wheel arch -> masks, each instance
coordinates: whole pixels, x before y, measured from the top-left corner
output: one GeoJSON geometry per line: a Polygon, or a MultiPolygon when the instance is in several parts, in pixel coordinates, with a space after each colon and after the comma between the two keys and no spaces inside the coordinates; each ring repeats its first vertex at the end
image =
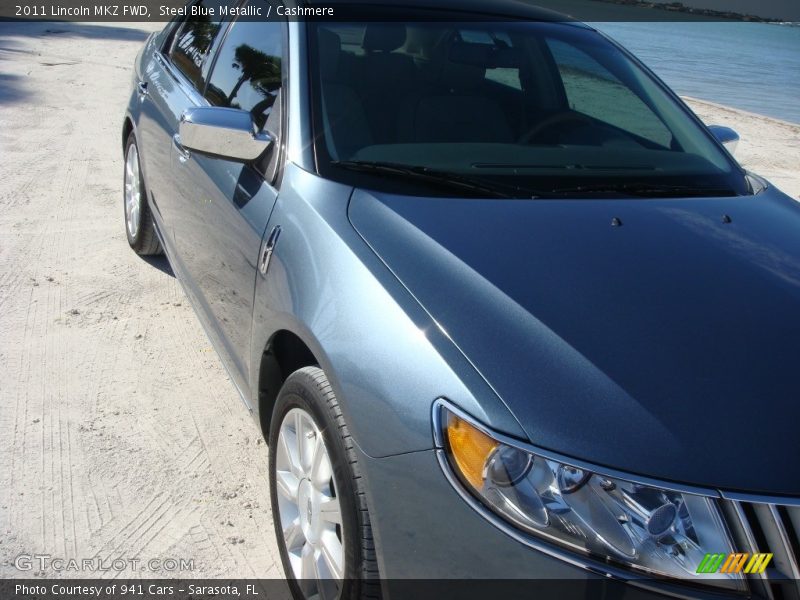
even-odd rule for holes
{"type": "Polygon", "coordinates": [[[133,121],[130,115],[126,113],[124,120],[122,130],[122,137],[121,144],[124,153],[127,140],[129,136],[134,130],[134,126],[133,121]]]}
{"type": "Polygon", "coordinates": [[[282,329],[273,333],[266,344],[261,355],[258,373],[257,390],[257,398],[259,421],[264,438],[268,439],[273,409],[279,392],[284,382],[292,373],[301,368],[309,366],[322,366],[316,355],[301,337],[289,329],[282,329]]]}

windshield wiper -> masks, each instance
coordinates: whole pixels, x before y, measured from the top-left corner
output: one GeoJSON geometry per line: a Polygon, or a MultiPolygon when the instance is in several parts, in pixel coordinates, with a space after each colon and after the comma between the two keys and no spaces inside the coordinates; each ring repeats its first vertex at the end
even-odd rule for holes
{"type": "MultiPolygon", "coordinates": [[[[512,193],[501,190],[499,186],[488,184],[480,180],[422,166],[388,162],[351,160],[353,161],[331,161],[331,165],[340,168],[354,171],[407,178],[455,190],[469,192],[475,195],[485,195],[498,198],[513,198],[512,193]]],[[[519,190],[510,186],[505,189],[519,190]]]]}
{"type": "Polygon", "coordinates": [[[613,193],[622,193],[636,197],[689,197],[693,196],[712,197],[724,197],[736,195],[734,191],[728,188],[721,188],[662,184],[650,182],[612,182],[608,183],[590,184],[569,187],[554,188],[551,193],[562,195],[574,194],[613,193]]]}
{"type": "Polygon", "coordinates": [[[417,181],[466,192],[479,196],[484,195],[497,198],[527,198],[531,199],[556,198],[577,194],[615,194],[620,193],[634,197],[659,197],[663,198],[700,196],[707,197],[736,195],[732,189],[724,188],[662,184],[644,181],[595,183],[566,187],[558,187],[547,190],[534,190],[508,184],[500,184],[418,165],[377,161],[347,160],[349,161],[333,161],[329,164],[335,167],[354,171],[412,179],[417,181]]]}

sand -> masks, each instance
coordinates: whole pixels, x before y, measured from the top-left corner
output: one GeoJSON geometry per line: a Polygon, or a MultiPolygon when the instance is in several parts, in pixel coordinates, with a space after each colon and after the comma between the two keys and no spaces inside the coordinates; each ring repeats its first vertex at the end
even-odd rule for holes
{"type": "Polygon", "coordinates": [[[784,192],[796,199],[800,199],[800,125],[736,109],[706,101],[687,97],[686,102],[705,123],[711,125],[722,125],[733,128],[741,136],[735,156],[745,168],[764,177],[784,192]]]}
{"type": "MultiPolygon", "coordinates": [[[[267,489],[267,452],[259,430],[250,419],[164,258],[144,261],[129,250],[123,229],[121,195],[122,167],[120,127],[131,79],[131,64],[147,33],[161,25],[100,26],[91,24],[21,24],[0,22],[0,447],[0,577],[44,575],[280,577],[282,573],[275,543],[267,489]],[[13,565],[20,554],[48,553],[55,558],[191,559],[195,569],[181,572],[159,568],[151,571],[59,572],[52,567],[21,572],[13,565]]],[[[745,166],[763,174],[796,198],[800,193],[800,127],[692,99],[691,105],[706,122],[732,126],[741,133],[740,156],[745,166]]]]}
{"type": "MultiPolygon", "coordinates": [[[[129,249],[122,226],[121,180],[121,123],[131,83],[133,59],[153,25],[117,26],[0,23],[0,390],[0,577],[32,576],[40,570],[20,571],[13,564],[19,554],[49,553],[55,558],[136,559],[193,559],[194,570],[105,571],[102,576],[283,577],[271,517],[266,474],[267,448],[209,343],[165,259],[144,261],[129,249]]],[[[96,573],[67,571],[61,577],[90,577],[96,573]]],[[[42,575],[60,575],[54,568],[45,568],[42,575]]]]}

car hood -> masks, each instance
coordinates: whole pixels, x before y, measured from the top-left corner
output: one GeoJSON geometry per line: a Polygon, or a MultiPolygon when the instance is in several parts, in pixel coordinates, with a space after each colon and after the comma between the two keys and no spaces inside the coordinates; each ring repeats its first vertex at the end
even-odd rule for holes
{"type": "Polygon", "coordinates": [[[774,189],[752,197],[684,199],[604,200],[488,200],[408,197],[355,190],[349,208],[350,222],[502,398],[534,445],[610,468],[672,481],[728,490],[800,495],[800,205],[774,189]]]}

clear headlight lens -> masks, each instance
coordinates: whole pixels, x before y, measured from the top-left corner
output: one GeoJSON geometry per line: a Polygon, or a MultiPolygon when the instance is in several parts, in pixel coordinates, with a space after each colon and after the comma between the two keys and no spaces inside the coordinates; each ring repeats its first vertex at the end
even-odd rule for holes
{"type": "Polygon", "coordinates": [[[445,453],[452,469],[467,489],[492,511],[519,529],[589,555],[652,575],[686,579],[723,587],[730,590],[747,591],[740,574],[699,575],[695,572],[707,553],[730,553],[734,551],[719,512],[712,499],[704,496],[667,490],[605,476],[542,457],[496,440],[490,433],[441,406],[441,432],[445,453]]]}

